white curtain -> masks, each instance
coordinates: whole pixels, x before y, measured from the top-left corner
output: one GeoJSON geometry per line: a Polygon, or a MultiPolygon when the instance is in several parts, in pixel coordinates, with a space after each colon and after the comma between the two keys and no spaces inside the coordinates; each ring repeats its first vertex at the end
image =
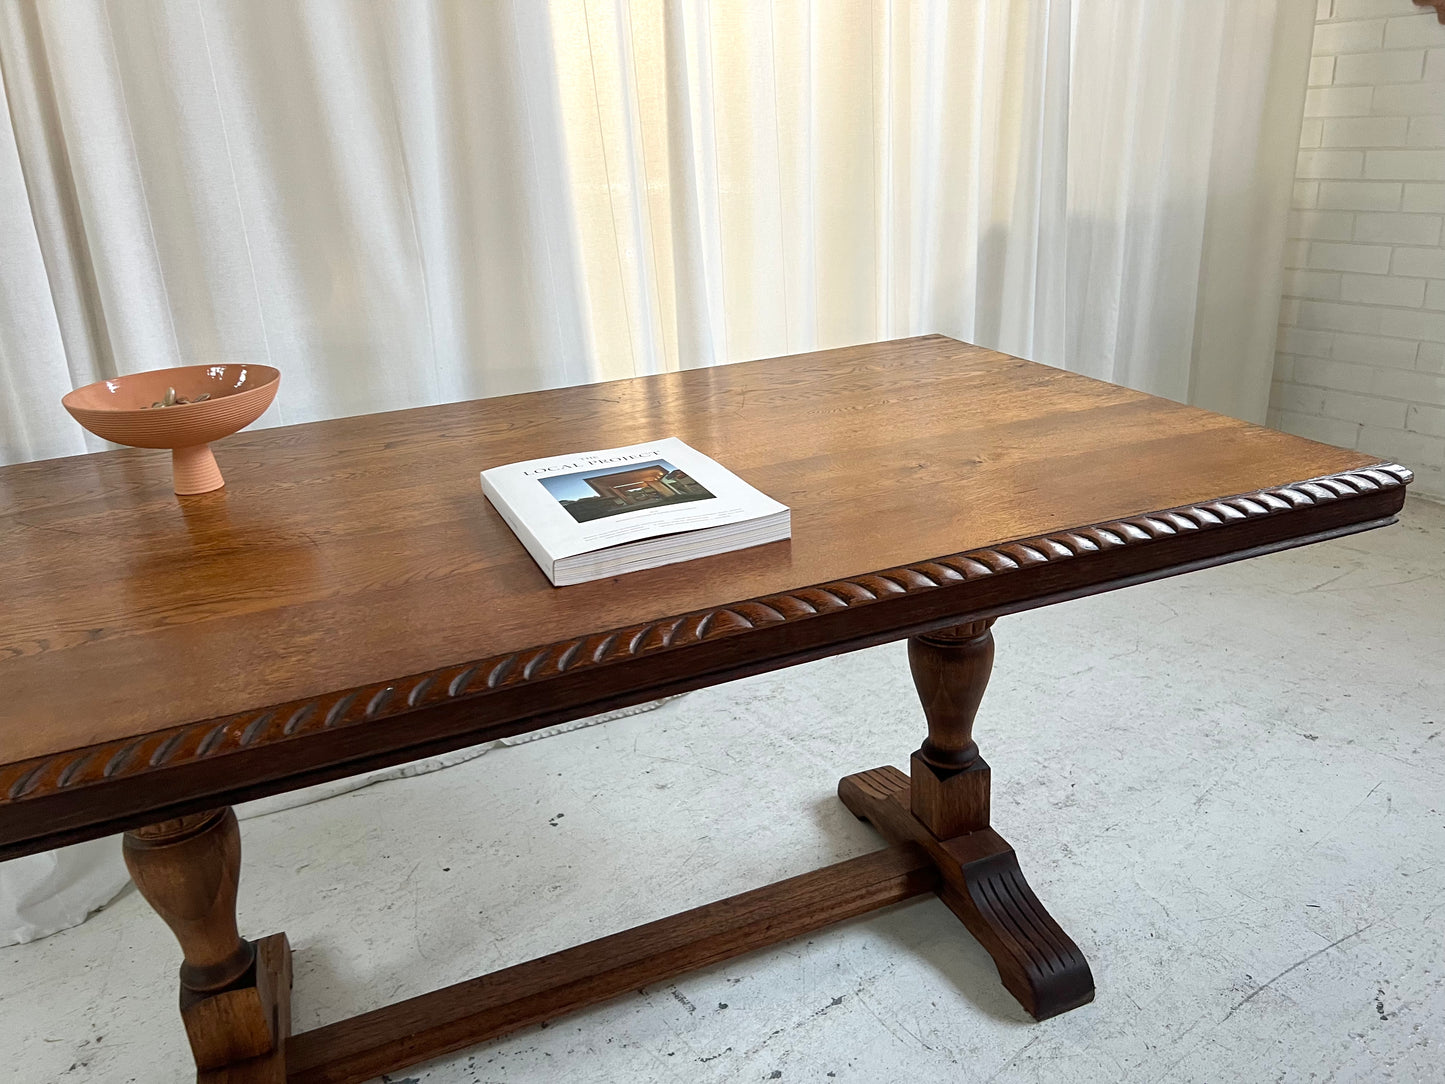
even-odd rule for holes
{"type": "MultiPolygon", "coordinates": [[[[282,393],[261,424],[276,424],[584,382],[935,331],[1259,421],[1265,413],[1282,274],[1280,261],[1313,23],[1314,0],[936,0],[554,0],[365,0],[11,0],[0,6],[0,463],[100,448],[58,406],[64,390],[113,374],[187,363],[261,361],[283,369],[282,393]]],[[[120,868],[97,871],[94,849],[68,851],[9,871],[13,899],[69,890],[44,915],[81,915],[103,901],[120,868]]]]}
{"type": "Polygon", "coordinates": [[[13,0],[0,8],[0,64],[6,108],[0,122],[0,461],[36,458],[99,448],[57,406],[67,388],[115,373],[201,361],[269,361],[285,371],[283,390],[265,425],[587,381],[937,331],[1255,419],[1267,399],[1285,211],[1311,35],[1312,0],[888,2],[884,0],[452,2],[193,0],[13,0]]]}

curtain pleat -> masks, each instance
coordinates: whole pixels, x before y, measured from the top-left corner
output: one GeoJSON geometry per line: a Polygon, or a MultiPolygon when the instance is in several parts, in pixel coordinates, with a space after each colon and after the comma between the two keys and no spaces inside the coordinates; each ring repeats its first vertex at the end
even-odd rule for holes
{"type": "Polygon", "coordinates": [[[58,407],[63,390],[116,373],[198,362],[266,361],[284,370],[283,390],[264,425],[572,384],[935,331],[1258,420],[1266,407],[1287,199],[1310,40],[1309,0],[1184,4],[1051,0],[785,0],[731,3],[684,0],[351,2],[16,0],[0,8],[0,64],[7,113],[0,134],[0,459],[13,461],[99,448],[58,407]]]}

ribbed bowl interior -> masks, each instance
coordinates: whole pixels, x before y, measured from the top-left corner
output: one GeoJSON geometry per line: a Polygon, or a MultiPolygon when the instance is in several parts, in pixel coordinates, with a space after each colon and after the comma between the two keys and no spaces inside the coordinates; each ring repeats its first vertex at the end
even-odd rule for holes
{"type": "Polygon", "coordinates": [[[184,366],[126,375],[83,386],[63,396],[62,405],[86,430],[115,443],[136,447],[173,448],[209,443],[235,432],[256,420],[273,401],[279,385],[279,371],[271,366],[248,364],[184,366]],[[164,399],[168,388],[174,388],[178,397],[193,399],[208,392],[209,400],[154,409],[151,404],[164,399]]]}

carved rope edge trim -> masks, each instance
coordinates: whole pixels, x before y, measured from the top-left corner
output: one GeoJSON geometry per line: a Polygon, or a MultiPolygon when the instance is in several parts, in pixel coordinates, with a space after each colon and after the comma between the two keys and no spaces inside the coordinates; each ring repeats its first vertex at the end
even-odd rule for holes
{"type": "Polygon", "coordinates": [[[873,603],[883,599],[966,582],[1085,555],[1273,515],[1410,484],[1412,471],[1396,464],[1383,464],[1282,486],[987,547],[873,573],[447,667],[404,678],[311,698],[24,761],[0,769],[0,807],[66,790],[291,739],[308,733],[350,726],[569,672],[873,603]]]}

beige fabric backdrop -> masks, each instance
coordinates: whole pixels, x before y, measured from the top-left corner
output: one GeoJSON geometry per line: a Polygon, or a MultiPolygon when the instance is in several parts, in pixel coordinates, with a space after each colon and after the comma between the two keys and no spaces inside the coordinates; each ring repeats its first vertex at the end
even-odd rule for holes
{"type": "Polygon", "coordinates": [[[0,461],[42,457],[97,448],[57,404],[67,387],[119,372],[201,361],[270,361],[284,370],[283,393],[262,424],[305,420],[938,331],[1248,417],[1262,418],[1268,386],[1285,212],[1312,25],[1311,0],[1217,0],[1206,4],[1047,0],[684,2],[585,0],[439,3],[223,0],[10,1],[0,9],[0,371],[0,461]]]}

